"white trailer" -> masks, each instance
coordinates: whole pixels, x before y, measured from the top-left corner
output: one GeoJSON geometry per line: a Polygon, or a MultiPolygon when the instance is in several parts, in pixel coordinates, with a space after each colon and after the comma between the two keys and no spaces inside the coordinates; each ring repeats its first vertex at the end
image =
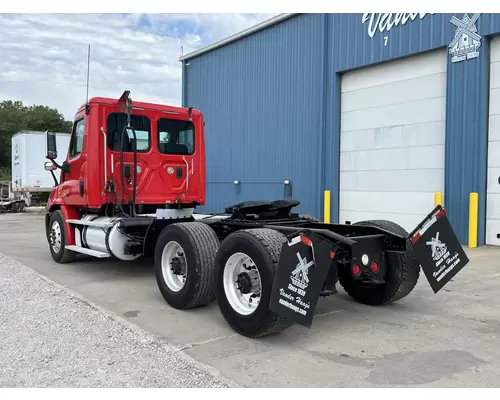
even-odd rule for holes
{"type": "MultiPolygon", "coordinates": [[[[46,133],[41,131],[21,131],[13,135],[11,140],[12,150],[12,162],[11,166],[12,172],[10,194],[9,193],[10,201],[15,202],[20,200],[24,200],[24,205],[30,206],[33,192],[50,192],[54,186],[53,176],[44,169],[44,164],[46,161],[46,133]]],[[[69,147],[70,137],[70,133],[56,133],[57,148],[65,149],[60,154],[65,155],[66,151],[69,147]]],[[[20,208],[16,206],[11,208],[15,211],[20,211],[25,207],[20,208]]],[[[54,171],[57,178],[60,179],[60,170],[54,171]]],[[[63,159],[59,158],[55,161],[62,165],[63,159]]]]}

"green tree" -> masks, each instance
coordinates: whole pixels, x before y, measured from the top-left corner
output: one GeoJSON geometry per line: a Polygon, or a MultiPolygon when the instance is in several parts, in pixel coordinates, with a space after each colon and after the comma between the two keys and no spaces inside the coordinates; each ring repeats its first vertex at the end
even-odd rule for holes
{"type": "Polygon", "coordinates": [[[59,132],[71,132],[72,122],[65,120],[63,115],[56,109],[41,105],[26,106],[20,101],[7,100],[0,102],[0,176],[0,180],[5,179],[9,179],[11,163],[11,138],[14,133],[24,130],[44,131],[49,130],[59,132]]]}

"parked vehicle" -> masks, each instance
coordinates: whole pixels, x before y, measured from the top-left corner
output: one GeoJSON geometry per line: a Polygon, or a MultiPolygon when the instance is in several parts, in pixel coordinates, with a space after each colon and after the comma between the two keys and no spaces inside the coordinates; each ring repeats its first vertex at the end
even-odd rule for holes
{"type": "Polygon", "coordinates": [[[18,194],[15,196],[12,190],[12,182],[8,181],[0,181],[0,212],[24,212],[24,210],[26,203],[24,196],[18,194]]]}
{"type": "MultiPolygon", "coordinates": [[[[14,134],[11,139],[12,155],[11,169],[12,173],[11,181],[0,182],[0,211],[15,212],[23,212],[25,208],[32,205],[33,198],[42,193],[47,193],[51,192],[54,186],[54,181],[41,166],[46,159],[46,133],[39,131],[21,131],[14,134]]],[[[66,133],[56,133],[57,146],[62,149],[67,149],[69,145],[70,134],[66,133]]],[[[58,171],[55,178],[59,178],[58,171]]],[[[57,162],[63,162],[59,158],[57,162]]]]}
{"type": "Polygon", "coordinates": [[[204,120],[202,112],[194,109],[132,101],[126,90],[119,99],[93,98],[77,110],[66,161],[58,162],[56,136],[48,131],[45,169],[53,173],[61,169],[60,180],[51,192],[46,213],[46,233],[52,258],[59,263],[73,262],[78,253],[130,261],[143,256],[152,256],[159,290],[168,304],[178,309],[188,309],[216,301],[226,321],[236,332],[249,337],[260,337],[279,332],[297,323],[310,327],[319,297],[336,294],[338,282],[359,303],[379,306],[400,300],[411,293],[417,282],[421,266],[435,294],[469,262],[448,221],[444,209],[438,206],[410,233],[391,221],[364,221],[352,225],[328,224],[293,212],[299,200],[249,201],[229,207],[220,215],[201,215],[194,213],[195,208],[206,203],[206,186],[204,120]],[[140,136],[141,148],[135,145],[140,136]]]}

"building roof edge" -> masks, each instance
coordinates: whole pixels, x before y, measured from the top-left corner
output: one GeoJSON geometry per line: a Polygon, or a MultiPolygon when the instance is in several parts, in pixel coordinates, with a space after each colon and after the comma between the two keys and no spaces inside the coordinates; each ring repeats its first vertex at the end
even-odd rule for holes
{"type": "Polygon", "coordinates": [[[228,44],[250,35],[263,30],[278,23],[295,16],[299,14],[295,13],[284,13],[271,18],[249,28],[209,45],[190,53],[181,56],[178,60],[182,62],[200,55],[214,50],[228,44]]]}

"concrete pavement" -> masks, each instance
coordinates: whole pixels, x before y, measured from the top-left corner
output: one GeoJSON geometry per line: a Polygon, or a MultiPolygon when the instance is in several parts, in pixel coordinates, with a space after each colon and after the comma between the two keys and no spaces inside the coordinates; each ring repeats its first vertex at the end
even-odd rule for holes
{"type": "Polygon", "coordinates": [[[378,387],[382,386],[495,387],[500,380],[500,255],[500,249],[490,248],[466,250],[472,262],[437,295],[433,294],[423,274],[415,290],[404,300],[391,306],[374,308],[355,303],[339,287],[339,294],[320,301],[311,331],[298,325],[280,334],[257,340],[247,339],[235,334],[225,323],[215,303],[207,307],[186,311],[173,310],[165,303],[156,286],[151,260],[129,263],[80,257],[72,264],[60,265],[52,261],[44,233],[43,214],[0,214],[0,252],[15,258],[45,276],[124,318],[171,344],[182,347],[192,357],[219,370],[221,374],[244,386],[255,387],[378,387]]]}

